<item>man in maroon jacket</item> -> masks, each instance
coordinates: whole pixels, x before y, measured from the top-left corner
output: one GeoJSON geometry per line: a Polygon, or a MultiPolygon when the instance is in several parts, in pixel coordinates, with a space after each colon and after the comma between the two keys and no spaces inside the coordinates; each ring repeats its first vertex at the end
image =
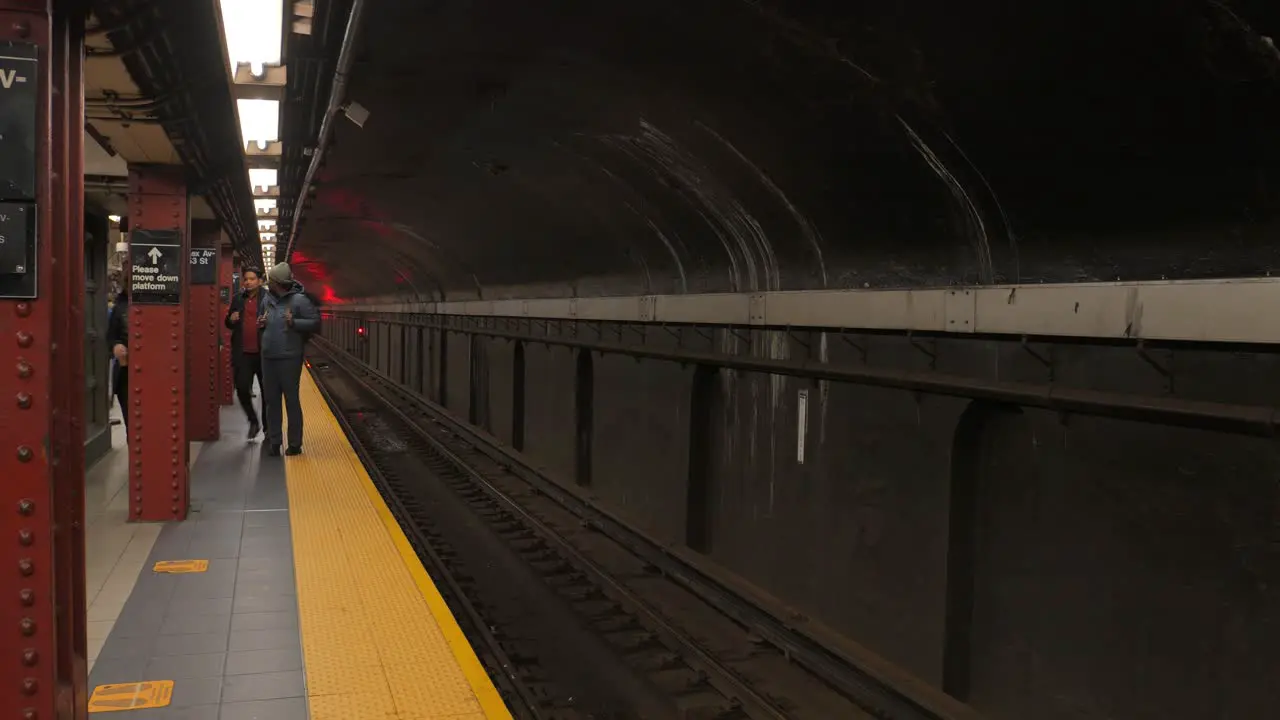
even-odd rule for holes
{"type": "Polygon", "coordinates": [[[262,274],[259,268],[250,266],[243,268],[241,275],[241,291],[232,300],[224,323],[231,331],[231,342],[233,369],[238,399],[249,421],[248,440],[255,439],[266,422],[266,405],[264,400],[261,424],[252,402],[252,391],[254,378],[262,388],[261,332],[256,319],[264,312],[263,299],[265,289],[262,284],[262,274]]]}

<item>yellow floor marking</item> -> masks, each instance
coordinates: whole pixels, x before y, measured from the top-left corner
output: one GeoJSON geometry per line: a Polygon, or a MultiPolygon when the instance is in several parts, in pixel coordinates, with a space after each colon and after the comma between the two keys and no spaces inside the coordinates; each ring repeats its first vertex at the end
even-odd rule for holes
{"type": "Polygon", "coordinates": [[[305,672],[311,720],[360,720],[364,718],[411,720],[510,720],[510,713],[349,443],[308,372],[304,373],[300,392],[306,423],[303,455],[284,459],[289,499],[305,672]]]}
{"type": "Polygon", "coordinates": [[[168,680],[106,685],[96,687],[88,703],[88,713],[94,713],[157,708],[169,706],[173,694],[174,682],[168,680]]]}
{"type": "Polygon", "coordinates": [[[174,560],[172,561],[161,561],[154,564],[153,571],[157,573],[179,574],[192,573],[199,573],[206,572],[209,566],[209,560],[174,560]]]}

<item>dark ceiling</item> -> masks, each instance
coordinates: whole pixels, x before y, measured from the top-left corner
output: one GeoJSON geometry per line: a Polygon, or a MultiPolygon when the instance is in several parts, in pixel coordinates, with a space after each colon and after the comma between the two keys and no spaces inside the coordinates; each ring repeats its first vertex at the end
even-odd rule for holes
{"type": "Polygon", "coordinates": [[[340,121],[314,204],[304,217],[294,258],[301,274],[336,299],[402,292],[428,297],[582,295],[1261,275],[1280,266],[1280,54],[1264,36],[1280,34],[1280,4],[1270,0],[1043,0],[1039,2],[908,0],[890,3],[855,0],[616,0],[436,0],[428,3],[367,0],[362,40],[348,97],[372,111],[364,128],[340,121]]]}

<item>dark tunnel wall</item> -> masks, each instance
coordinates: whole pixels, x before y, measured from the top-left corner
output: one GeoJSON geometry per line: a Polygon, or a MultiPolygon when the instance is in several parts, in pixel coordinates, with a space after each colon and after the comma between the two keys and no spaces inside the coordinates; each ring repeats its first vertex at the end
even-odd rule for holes
{"type": "MultiPolygon", "coordinates": [[[[1280,696],[1280,484],[1280,459],[1274,441],[1110,419],[1073,416],[876,388],[727,371],[700,383],[692,366],[607,355],[594,357],[590,439],[593,465],[587,490],[604,506],[674,548],[688,547],[795,609],[794,622],[815,631],[822,625],[966,700],[992,720],[1228,720],[1270,717],[1280,696]],[[706,411],[696,411],[695,387],[708,393],[706,411]]],[[[564,347],[529,344],[523,429],[525,456],[567,485],[577,480],[576,353],[564,347]]],[[[1277,356],[1180,350],[1166,359],[1183,396],[1275,406],[1280,401],[1277,356]]],[[[1058,345],[1053,348],[1057,380],[1068,387],[1158,393],[1165,380],[1130,349],[1058,345]]],[[[931,359],[904,338],[864,335],[855,346],[813,334],[754,333],[751,341],[778,343],[786,356],[823,353],[833,362],[926,370],[931,359]]],[[[495,436],[510,438],[516,346],[504,340],[485,340],[471,368],[451,349],[466,337],[450,332],[447,371],[451,393],[467,393],[468,378],[485,378],[495,436]]],[[[939,372],[1043,382],[1046,369],[1016,342],[940,340],[934,348],[939,372]]],[[[687,331],[684,347],[703,348],[738,341],[725,331],[708,338],[687,331]]],[[[439,373],[439,355],[431,355],[422,376],[439,373]]],[[[449,404],[463,420],[469,409],[449,404]]],[[[676,341],[657,332],[656,343],[676,341]]]]}
{"type": "Polygon", "coordinates": [[[1280,5],[1262,0],[1156,0],[945,3],[929,0],[894,3],[672,0],[632,3],[448,0],[432,3],[369,2],[349,97],[373,112],[363,129],[341,119],[294,257],[305,280],[326,287],[332,300],[398,292],[423,297],[576,295],[1202,277],[1266,274],[1276,266],[1280,171],[1280,57],[1268,36],[1280,33],[1280,5]]]}

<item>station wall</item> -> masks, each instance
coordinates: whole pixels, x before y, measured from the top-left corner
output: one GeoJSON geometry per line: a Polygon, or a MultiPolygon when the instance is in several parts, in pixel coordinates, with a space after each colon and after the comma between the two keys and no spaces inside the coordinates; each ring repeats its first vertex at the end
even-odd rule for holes
{"type": "MultiPolygon", "coordinates": [[[[597,354],[584,361],[579,349],[449,333],[443,350],[429,341],[421,378],[445,378],[448,409],[461,419],[471,418],[561,482],[584,485],[606,508],[668,545],[689,548],[796,611],[798,621],[860,644],[999,719],[1261,717],[1280,697],[1280,596],[1280,458],[1272,440],[989,404],[958,398],[597,354]],[[473,415],[470,401],[482,396],[486,409],[473,415]]],[[[1145,359],[1132,348],[1066,344],[1026,349],[1016,342],[866,335],[845,341],[824,333],[651,331],[645,342],[782,358],[808,356],[839,364],[939,370],[977,378],[1047,382],[1050,360],[1055,382],[1065,386],[1260,405],[1280,405],[1280,360],[1271,355],[1203,350],[1152,351],[1145,359]]],[[[393,344],[372,361],[383,373],[398,368],[397,325],[371,321],[370,341],[389,336],[393,344]]],[[[594,330],[606,339],[624,330],[605,325],[594,330]]]]}

